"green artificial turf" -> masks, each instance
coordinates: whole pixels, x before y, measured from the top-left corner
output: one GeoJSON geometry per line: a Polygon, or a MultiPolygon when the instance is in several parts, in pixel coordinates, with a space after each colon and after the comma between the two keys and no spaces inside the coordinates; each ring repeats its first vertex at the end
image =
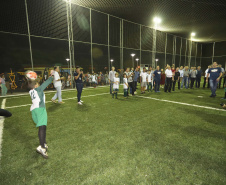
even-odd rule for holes
{"type": "MultiPolygon", "coordinates": [[[[169,93],[146,93],[142,96],[139,90],[137,96],[124,99],[123,94],[118,95],[119,99],[111,99],[108,87],[99,87],[95,89],[84,89],[83,95],[84,106],[78,106],[75,99],[69,99],[77,96],[75,91],[63,92],[63,98],[66,103],[62,105],[47,103],[46,107],[48,115],[47,140],[49,147],[48,151],[49,159],[45,159],[34,151],[39,144],[38,137],[38,131],[33,122],[29,110],[30,106],[11,108],[13,106],[31,104],[30,96],[23,96],[19,98],[7,98],[6,105],[13,114],[11,118],[5,119],[3,137],[0,176],[0,184],[122,184],[201,184],[222,185],[226,184],[226,112],[159,101],[161,99],[221,109],[219,103],[224,102],[220,99],[224,94],[223,89],[217,91],[217,98],[209,98],[210,89],[184,89],[169,93]],[[156,98],[155,100],[140,97],[140,96],[156,98]]],[[[46,101],[50,100],[54,93],[46,93],[46,101]]],[[[124,93],[121,85],[120,93],[124,93]]]]}

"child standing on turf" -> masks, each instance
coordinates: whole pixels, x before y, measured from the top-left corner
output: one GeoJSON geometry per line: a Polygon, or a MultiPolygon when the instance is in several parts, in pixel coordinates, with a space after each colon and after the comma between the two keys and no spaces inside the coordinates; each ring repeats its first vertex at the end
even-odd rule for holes
{"type": "Polygon", "coordinates": [[[149,93],[149,88],[151,92],[152,90],[152,76],[151,71],[148,71],[147,76],[147,89],[149,93]]]}
{"type": "Polygon", "coordinates": [[[123,75],[123,81],[124,93],[124,97],[127,97],[128,98],[127,94],[128,96],[128,86],[129,88],[127,78],[127,76],[125,72],[123,75]]]}
{"type": "Polygon", "coordinates": [[[38,133],[40,145],[37,147],[36,151],[42,155],[43,157],[47,159],[48,158],[47,149],[48,147],[46,141],[46,134],[47,118],[47,114],[45,104],[45,95],[43,91],[45,90],[48,85],[52,83],[53,77],[51,77],[47,80],[40,86],[38,80],[30,81],[28,82],[28,86],[30,90],[29,93],[31,97],[32,101],[32,104],[30,109],[32,116],[32,118],[36,125],[36,127],[39,127],[39,131],[38,133]]]}
{"type": "Polygon", "coordinates": [[[96,78],[96,74],[94,72],[91,76],[92,81],[92,85],[93,85],[95,89],[96,87],[96,82],[97,84],[96,78]]]}
{"type": "Polygon", "coordinates": [[[116,71],[115,76],[113,82],[113,90],[112,97],[113,99],[115,94],[116,99],[118,99],[117,96],[117,94],[119,90],[120,78],[119,79],[118,74],[116,71]]]}

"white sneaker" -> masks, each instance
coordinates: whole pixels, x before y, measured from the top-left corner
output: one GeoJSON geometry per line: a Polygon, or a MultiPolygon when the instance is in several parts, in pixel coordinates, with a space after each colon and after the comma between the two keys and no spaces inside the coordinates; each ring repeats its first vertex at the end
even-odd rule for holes
{"type": "Polygon", "coordinates": [[[81,103],[84,103],[82,102],[84,101],[80,100],[81,103]]]}
{"type": "Polygon", "coordinates": [[[41,147],[41,145],[39,145],[36,150],[39,154],[40,153],[46,160],[48,157],[48,155],[46,149],[41,147]]]}
{"type": "Polygon", "coordinates": [[[79,105],[84,105],[80,102],[78,102],[79,105]]]}
{"type": "Polygon", "coordinates": [[[48,146],[45,142],[44,145],[47,150],[48,148],[48,146]]]}

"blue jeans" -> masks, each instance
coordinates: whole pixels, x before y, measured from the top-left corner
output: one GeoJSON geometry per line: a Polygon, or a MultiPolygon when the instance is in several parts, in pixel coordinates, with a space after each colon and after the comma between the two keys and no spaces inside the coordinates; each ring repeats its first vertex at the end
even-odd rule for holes
{"type": "Polygon", "coordinates": [[[160,85],[160,80],[155,80],[155,92],[159,91],[160,85]]]}
{"type": "Polygon", "coordinates": [[[186,89],[188,89],[188,77],[183,77],[183,81],[186,89]]]}
{"type": "Polygon", "coordinates": [[[183,84],[184,82],[183,77],[180,77],[181,84],[181,88],[183,88],[183,84]]]}
{"type": "Polygon", "coordinates": [[[81,98],[82,91],[83,87],[83,83],[76,83],[77,95],[78,102],[80,102],[81,98]]]}
{"type": "Polygon", "coordinates": [[[62,97],[61,92],[61,86],[57,87],[55,87],[57,91],[53,98],[51,99],[54,100],[58,99],[58,102],[62,102],[62,99],[61,95],[62,97]]]}
{"type": "Polygon", "coordinates": [[[218,85],[218,81],[216,80],[214,80],[210,79],[210,86],[212,94],[212,95],[216,95],[216,90],[218,85]]]}

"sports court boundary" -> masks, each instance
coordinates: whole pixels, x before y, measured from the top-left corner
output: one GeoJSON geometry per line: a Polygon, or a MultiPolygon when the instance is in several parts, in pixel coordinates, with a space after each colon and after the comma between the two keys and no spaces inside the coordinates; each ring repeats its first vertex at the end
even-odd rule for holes
{"type": "Polygon", "coordinates": [[[225,109],[221,109],[210,107],[198,105],[185,103],[181,102],[179,102],[168,100],[161,99],[149,97],[143,96],[138,96],[136,97],[142,98],[154,100],[159,101],[170,103],[178,104],[182,105],[186,105],[188,106],[201,108],[205,109],[214,110],[225,112],[226,112],[226,111],[225,109]]]}
{"type": "MultiPolygon", "coordinates": [[[[30,106],[33,104],[25,104],[23,105],[16,106],[6,107],[6,109],[18,108],[23,107],[30,106]]],[[[110,94],[108,93],[102,93],[100,94],[96,94],[92,95],[82,96],[82,98],[91,97],[105,95],[109,94],[108,95],[110,94]]],[[[70,100],[77,99],[77,97],[72,97],[74,98],[61,99],[65,101],[70,100]]],[[[44,103],[54,103],[51,101],[47,101],[44,103]]]]}
{"type": "MultiPolygon", "coordinates": [[[[9,95],[5,96],[0,96],[0,98],[8,98],[9,99],[10,98],[24,96],[29,96],[29,93],[27,92],[25,92],[22,94],[9,95]]],[[[74,89],[67,89],[61,90],[62,92],[73,91],[77,91],[75,87],[74,89]]],[[[54,93],[56,93],[56,90],[53,90],[49,91],[44,91],[45,94],[54,93]]],[[[87,87],[83,88],[83,90],[96,89],[96,88],[92,87],[87,87]]],[[[97,89],[99,88],[110,87],[108,86],[98,86],[97,85],[97,89]]]]}
{"type": "MultiPolygon", "coordinates": [[[[1,155],[2,143],[3,133],[4,123],[5,117],[4,116],[0,116],[0,161],[1,159],[1,155]]],[[[1,109],[5,109],[6,99],[3,99],[1,107],[1,109]]]]}

